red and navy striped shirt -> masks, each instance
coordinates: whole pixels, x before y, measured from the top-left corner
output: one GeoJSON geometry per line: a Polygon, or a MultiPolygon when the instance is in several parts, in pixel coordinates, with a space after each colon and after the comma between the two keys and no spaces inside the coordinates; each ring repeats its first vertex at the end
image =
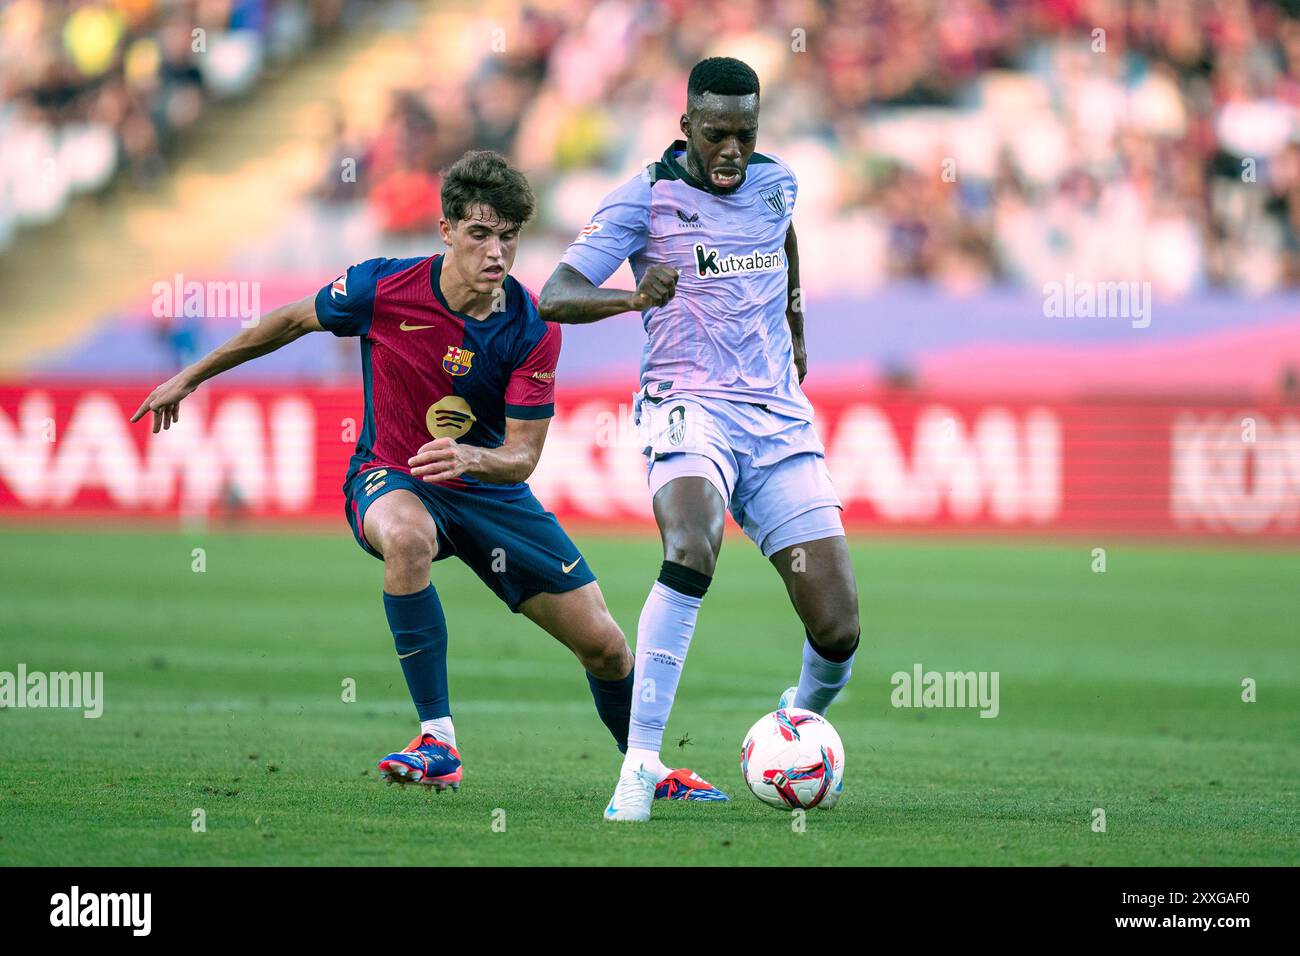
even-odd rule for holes
{"type": "MultiPolygon", "coordinates": [[[[449,308],[439,286],[442,255],[419,259],[372,259],[356,265],[317,293],[314,307],[321,325],[338,336],[360,336],[366,416],[347,475],[348,482],[358,472],[380,467],[408,472],[407,460],[433,438],[444,437],[483,447],[498,447],[505,441],[505,419],[541,419],[554,415],[554,381],[561,343],[560,327],[540,319],[533,294],[509,275],[504,282],[505,308],[481,320],[449,308]]],[[[465,489],[515,489],[521,485],[493,485],[464,476],[446,484],[465,489]]]]}

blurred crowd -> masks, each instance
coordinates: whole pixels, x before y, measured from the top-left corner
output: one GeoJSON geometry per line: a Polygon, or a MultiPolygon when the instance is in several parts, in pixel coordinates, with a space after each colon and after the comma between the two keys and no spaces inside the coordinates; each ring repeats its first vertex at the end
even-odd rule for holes
{"type": "MultiPolygon", "coordinates": [[[[341,102],[328,135],[329,160],[315,192],[322,208],[363,208],[384,235],[420,239],[432,235],[439,213],[439,172],[469,147],[502,149],[529,174],[540,199],[537,232],[553,245],[571,238],[604,194],[675,139],[689,67],[701,57],[726,53],[749,61],[763,80],[760,148],[783,156],[798,172],[801,246],[823,279],[856,289],[899,279],[922,279],[956,291],[998,284],[1032,288],[1065,278],[1151,281],[1157,296],[1221,289],[1258,294],[1300,285],[1300,0],[703,0],[449,0],[420,6],[430,14],[401,40],[414,63],[363,104],[341,102]]],[[[338,16],[345,0],[91,0],[0,2],[0,245],[8,223],[54,215],[69,192],[96,188],[119,170],[146,181],[164,167],[169,141],[199,118],[208,99],[249,88],[267,59],[299,47],[338,16]],[[2,166],[31,170],[33,157],[52,157],[43,181],[7,182],[2,166]],[[195,25],[206,28],[206,55],[192,52],[195,25]]]]}
{"type": "Polygon", "coordinates": [[[345,0],[0,0],[0,249],[13,238],[19,226],[47,222],[61,215],[73,195],[100,191],[122,175],[143,188],[154,184],[165,170],[177,140],[200,120],[211,101],[243,94],[254,88],[269,66],[296,53],[339,20],[345,0]]]}
{"type": "Polygon", "coordinates": [[[763,79],[761,147],[784,156],[801,176],[800,231],[840,263],[848,253],[865,264],[843,280],[859,284],[918,277],[961,291],[995,283],[1033,287],[1062,277],[1150,280],[1157,295],[1182,295],[1219,287],[1258,294],[1300,283],[1300,8],[1245,0],[722,0],[576,0],[502,5],[450,15],[424,36],[411,38],[440,66],[419,82],[391,92],[377,126],[340,119],[321,196],[344,201],[364,191],[382,228],[390,233],[428,232],[438,216],[438,170],[470,146],[502,149],[523,166],[539,189],[542,228],[570,237],[606,191],[673,140],[689,67],[705,55],[729,54],[749,61],[763,79]],[[355,183],[337,176],[341,156],[361,163],[355,183]]]}

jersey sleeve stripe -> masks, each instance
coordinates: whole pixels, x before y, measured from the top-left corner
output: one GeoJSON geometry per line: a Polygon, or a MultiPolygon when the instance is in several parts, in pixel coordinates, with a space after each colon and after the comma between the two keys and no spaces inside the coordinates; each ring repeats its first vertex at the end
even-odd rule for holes
{"type": "Polygon", "coordinates": [[[554,417],[554,402],[541,405],[529,405],[509,404],[505,405],[505,417],[523,420],[536,420],[554,417]]]}

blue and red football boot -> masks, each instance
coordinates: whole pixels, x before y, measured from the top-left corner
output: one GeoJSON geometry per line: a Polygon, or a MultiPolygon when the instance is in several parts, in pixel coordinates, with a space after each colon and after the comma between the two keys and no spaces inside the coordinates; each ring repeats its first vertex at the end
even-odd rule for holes
{"type": "Polygon", "coordinates": [[[391,753],[379,761],[378,766],[382,779],[390,783],[419,783],[434,787],[438,793],[448,788],[458,792],[463,776],[461,759],[457,749],[427,733],[413,739],[404,751],[391,753]]]}
{"type": "Polygon", "coordinates": [[[656,786],[654,799],[723,802],[729,799],[727,795],[706,781],[692,770],[683,768],[674,770],[656,786]]]}
{"type": "Polygon", "coordinates": [[[727,796],[688,769],[673,770],[661,781],[656,784],[657,774],[642,767],[622,769],[615,791],[604,813],[604,819],[611,821],[645,822],[650,820],[652,802],[657,799],[719,802],[728,800],[727,796]]]}

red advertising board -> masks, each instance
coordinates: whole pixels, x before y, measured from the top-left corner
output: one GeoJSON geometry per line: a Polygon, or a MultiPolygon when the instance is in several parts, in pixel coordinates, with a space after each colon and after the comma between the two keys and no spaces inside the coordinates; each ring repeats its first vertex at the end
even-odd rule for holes
{"type": "MultiPolygon", "coordinates": [[[[1300,408],[1285,406],[948,400],[936,395],[871,395],[851,390],[810,391],[828,461],[850,528],[953,532],[1187,534],[1300,540],[1300,408]]],[[[341,482],[362,420],[358,387],[207,385],[184,403],[179,424],[155,436],[147,423],[126,422],[150,387],[29,383],[0,386],[0,516],[210,516],[233,510],[275,519],[342,520],[341,482]]],[[[541,464],[531,483],[539,498],[565,522],[650,525],[650,512],[629,391],[606,388],[562,390],[541,464]]]]}

